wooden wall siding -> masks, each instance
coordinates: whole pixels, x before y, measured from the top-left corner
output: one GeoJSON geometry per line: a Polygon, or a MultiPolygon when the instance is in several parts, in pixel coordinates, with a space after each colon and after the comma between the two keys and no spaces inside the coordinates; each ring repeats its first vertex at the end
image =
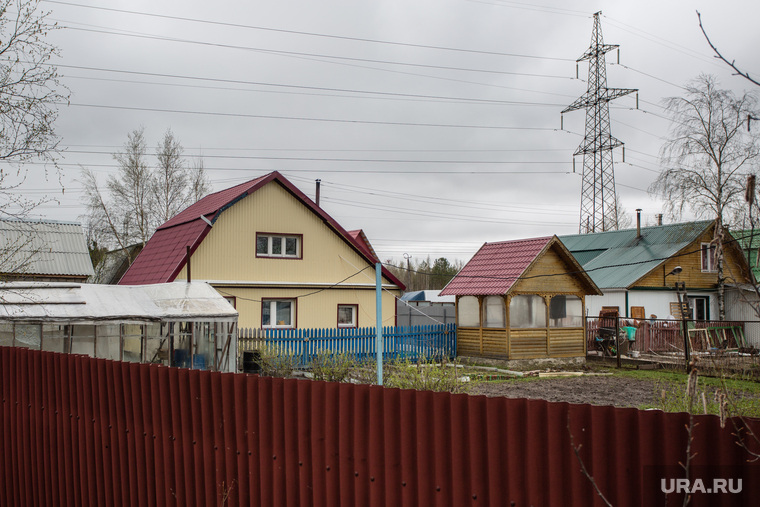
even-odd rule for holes
{"type": "MultiPolygon", "coordinates": [[[[695,288],[714,289],[717,285],[717,272],[705,273],[701,271],[701,243],[709,243],[712,239],[712,228],[711,228],[697,240],[679,252],[687,255],[680,255],[666,261],[663,265],[658,267],[635,283],[632,287],[673,287],[676,281],[685,281],[687,288],[695,288]],[[664,276],[677,266],[681,266],[683,270],[680,275],[670,275],[664,281],[664,276]]],[[[747,283],[746,273],[742,266],[741,253],[734,248],[726,247],[725,254],[724,273],[726,277],[735,279],[737,283],[747,283]]]]}
{"type": "MultiPolygon", "coordinates": [[[[601,491],[614,506],[662,505],[661,477],[683,478],[680,466],[688,449],[688,414],[516,399],[381,388],[376,386],[277,379],[116,362],[0,346],[0,506],[176,506],[406,506],[602,505],[590,481],[581,472],[570,438],[601,491]]],[[[734,495],[693,494],[689,506],[754,505],[760,496],[760,468],[736,442],[735,434],[760,433],[760,420],[731,420],[722,429],[716,416],[696,416],[691,445],[693,478],[721,478],[742,479],[742,492],[734,495]]],[[[668,505],[682,505],[684,495],[670,495],[668,505]]],[[[753,452],[760,452],[757,441],[747,440],[753,452]]]]}
{"type": "MultiPolygon", "coordinates": [[[[297,297],[314,292],[320,288],[311,287],[272,289],[233,287],[214,286],[223,296],[236,296],[236,308],[240,314],[238,322],[240,328],[251,327],[261,327],[261,298],[297,298],[297,308],[296,323],[298,328],[326,328],[337,327],[337,304],[359,304],[358,313],[359,327],[376,326],[376,296],[375,289],[330,289],[305,297],[297,297]]],[[[394,295],[399,295],[398,291],[382,291],[383,326],[395,326],[396,301],[394,295]]]]}
{"type": "Polygon", "coordinates": [[[572,272],[573,270],[557,253],[552,247],[541,257],[535,260],[533,264],[523,275],[526,279],[520,280],[510,289],[510,293],[528,293],[545,294],[568,293],[580,295],[583,291],[583,286],[574,274],[567,274],[555,276],[559,273],[572,272]]]}
{"type": "Polygon", "coordinates": [[[548,348],[547,331],[546,327],[537,329],[510,329],[510,359],[530,359],[543,358],[547,357],[548,348]]]}
{"type": "Polygon", "coordinates": [[[581,328],[549,328],[549,357],[585,357],[585,347],[584,330],[581,328]]]}
{"type": "MultiPolygon", "coordinates": [[[[336,234],[319,218],[277,183],[272,182],[232,206],[222,213],[212,229],[191,258],[191,270],[193,279],[210,280],[263,281],[294,281],[332,283],[339,281],[367,266],[367,262],[336,234]],[[257,232],[302,234],[302,260],[286,259],[256,258],[255,241],[257,232]]],[[[370,269],[346,281],[374,284],[374,270],[370,269]]],[[[184,267],[177,279],[186,279],[186,272],[184,267]]]]}
{"type": "Polygon", "coordinates": [[[508,348],[507,329],[483,328],[482,332],[483,338],[483,348],[482,355],[489,357],[500,357],[507,358],[509,353],[508,348]]]}
{"type": "Polygon", "coordinates": [[[481,349],[480,330],[471,328],[457,328],[457,356],[479,356],[481,353],[481,349]]]}

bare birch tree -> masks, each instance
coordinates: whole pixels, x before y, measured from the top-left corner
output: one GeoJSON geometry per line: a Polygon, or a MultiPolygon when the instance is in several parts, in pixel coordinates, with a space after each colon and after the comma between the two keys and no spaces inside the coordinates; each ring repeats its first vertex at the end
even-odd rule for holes
{"type": "MultiPolygon", "coordinates": [[[[39,10],[39,0],[0,0],[0,220],[23,218],[44,200],[30,200],[17,192],[28,174],[24,162],[51,162],[54,166],[59,154],[59,138],[55,132],[54,126],[60,104],[68,102],[69,92],[60,82],[57,67],[50,61],[59,54],[59,49],[47,40],[47,34],[58,27],[47,19],[49,13],[39,10]]],[[[7,226],[13,228],[12,234],[3,235],[3,241],[0,245],[0,264],[4,272],[22,272],[31,260],[29,253],[35,250],[29,247],[33,242],[33,231],[19,223],[8,222],[7,226]]]]}
{"type": "Polygon", "coordinates": [[[90,232],[91,236],[98,238],[98,244],[125,250],[129,264],[133,261],[129,247],[135,244],[145,244],[158,227],[188,206],[207,194],[210,190],[210,184],[201,161],[196,163],[192,169],[188,170],[183,148],[169,128],[155,150],[156,166],[152,170],[148,160],[148,151],[142,127],[128,134],[128,138],[123,151],[113,155],[119,164],[118,175],[108,177],[106,188],[102,188],[93,172],[83,168],[81,181],[85,190],[85,200],[88,210],[88,224],[99,230],[90,232]]]}
{"type": "Polygon", "coordinates": [[[702,75],[686,87],[685,97],[672,97],[665,100],[665,105],[672,118],[671,136],[662,149],[661,158],[665,168],[650,187],[649,191],[664,198],[665,211],[678,219],[687,208],[698,217],[708,217],[716,220],[714,240],[717,260],[719,319],[725,319],[723,256],[723,231],[726,221],[738,212],[743,213],[744,184],[747,174],[756,172],[760,149],[757,137],[748,131],[745,123],[749,114],[756,108],[757,98],[748,92],[737,98],[732,92],[718,88],[714,77],[702,75]]]}
{"type": "Polygon", "coordinates": [[[153,225],[156,228],[171,218],[189,204],[190,194],[187,190],[189,176],[183,156],[183,147],[173,134],[171,129],[167,129],[162,140],[156,149],[157,166],[154,172],[152,186],[152,197],[154,201],[154,217],[155,221],[153,225]]]}

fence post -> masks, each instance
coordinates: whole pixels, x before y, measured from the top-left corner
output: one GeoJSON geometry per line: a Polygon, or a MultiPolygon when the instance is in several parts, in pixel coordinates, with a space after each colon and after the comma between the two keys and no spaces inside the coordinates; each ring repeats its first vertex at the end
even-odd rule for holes
{"type": "Polygon", "coordinates": [[[617,368],[621,368],[620,345],[620,335],[619,337],[620,328],[619,324],[620,318],[619,316],[615,316],[615,334],[616,352],[616,356],[617,368]]]}
{"type": "Polygon", "coordinates": [[[378,261],[375,265],[376,273],[376,332],[377,376],[377,382],[381,387],[383,384],[383,341],[382,324],[382,264],[378,261]]]}

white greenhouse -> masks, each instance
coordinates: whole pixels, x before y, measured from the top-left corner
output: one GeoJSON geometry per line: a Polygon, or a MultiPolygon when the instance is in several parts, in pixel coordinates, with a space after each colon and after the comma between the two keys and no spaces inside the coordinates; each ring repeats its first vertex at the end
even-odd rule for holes
{"type": "Polygon", "coordinates": [[[236,371],[238,313],[226,299],[204,282],[184,282],[131,286],[34,282],[0,282],[0,346],[11,346],[63,353],[82,354],[98,358],[218,371],[236,371]]]}

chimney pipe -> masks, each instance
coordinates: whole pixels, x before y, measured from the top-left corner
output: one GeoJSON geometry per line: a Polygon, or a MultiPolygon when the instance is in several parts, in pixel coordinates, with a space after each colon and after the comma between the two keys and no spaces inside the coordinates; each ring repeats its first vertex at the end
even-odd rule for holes
{"type": "Polygon", "coordinates": [[[636,209],[637,217],[637,239],[642,237],[641,236],[641,213],[642,209],[636,209]]]}
{"type": "Polygon", "coordinates": [[[190,245],[186,246],[186,253],[187,283],[191,283],[191,267],[190,263],[191,251],[190,253],[191,247],[189,246],[190,245]]]}
{"type": "Polygon", "coordinates": [[[318,207],[320,204],[320,197],[321,179],[316,179],[316,189],[315,202],[318,207]]]}
{"type": "Polygon", "coordinates": [[[663,214],[657,214],[656,216],[657,220],[657,224],[658,226],[662,226],[663,224],[663,214]]]}

